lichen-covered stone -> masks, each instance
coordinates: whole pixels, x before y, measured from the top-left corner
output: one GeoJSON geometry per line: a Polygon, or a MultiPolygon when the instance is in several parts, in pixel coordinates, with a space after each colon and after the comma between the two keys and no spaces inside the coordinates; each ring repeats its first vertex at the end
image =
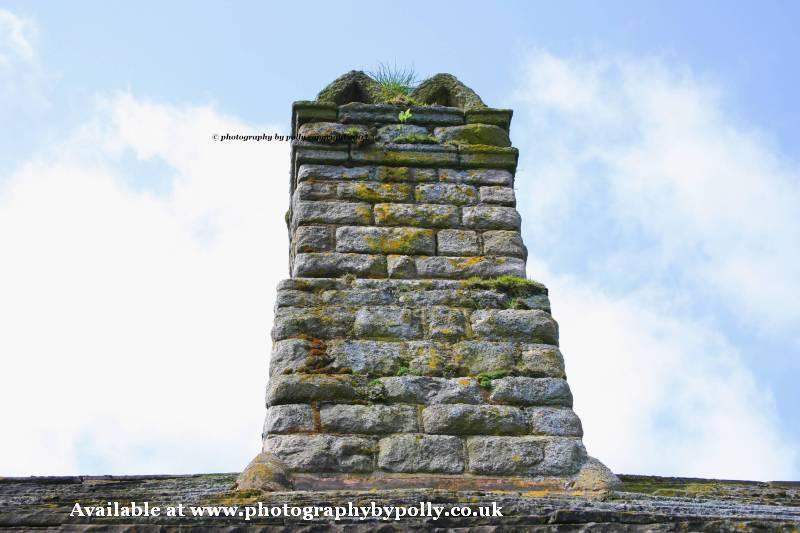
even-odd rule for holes
{"type": "Polygon", "coordinates": [[[409,256],[401,255],[388,255],[387,260],[388,276],[393,279],[411,279],[417,277],[416,264],[414,258],[409,256]]]}
{"type": "Polygon", "coordinates": [[[386,183],[364,182],[349,182],[338,184],[336,193],[339,198],[349,200],[357,200],[371,202],[407,202],[411,197],[411,186],[404,183],[386,183]]]}
{"type": "Polygon", "coordinates": [[[444,229],[437,232],[437,252],[439,255],[454,256],[477,256],[481,253],[478,233],[474,231],[450,229],[444,229]]]}
{"type": "Polygon", "coordinates": [[[439,142],[450,142],[508,147],[511,143],[507,131],[497,126],[484,124],[467,124],[459,126],[440,127],[434,128],[434,134],[439,142]]]}
{"type": "Polygon", "coordinates": [[[371,472],[373,468],[376,449],[376,443],[374,439],[355,436],[336,436],[324,434],[318,435],[269,435],[264,442],[263,451],[274,455],[288,466],[290,470],[297,472],[371,472]]]}
{"type": "Polygon", "coordinates": [[[528,310],[516,309],[492,310],[476,310],[471,314],[471,323],[473,332],[478,336],[487,340],[518,340],[533,343],[538,343],[558,345],[558,329],[557,324],[549,314],[540,310],[528,310]]]}
{"type": "Polygon", "coordinates": [[[537,466],[536,472],[540,475],[565,476],[576,474],[584,463],[589,459],[585,448],[580,439],[560,437],[543,437],[544,445],[544,458],[537,466]]]}
{"type": "Polygon", "coordinates": [[[375,172],[375,179],[380,182],[420,182],[435,181],[438,173],[432,169],[408,167],[386,166],[378,166],[375,172]]]}
{"type": "Polygon", "coordinates": [[[350,158],[349,153],[349,145],[345,144],[333,145],[325,145],[296,140],[292,142],[292,148],[294,155],[296,164],[313,164],[340,165],[348,162],[350,158]]]}
{"type": "Polygon", "coordinates": [[[346,143],[360,139],[368,139],[371,137],[368,129],[364,126],[347,125],[334,122],[312,122],[301,125],[298,131],[298,137],[306,141],[329,144],[342,143],[346,143]]]}
{"type": "Polygon", "coordinates": [[[583,437],[583,432],[582,425],[580,419],[571,408],[557,407],[532,407],[524,409],[529,420],[532,434],[571,437],[583,437]]]}
{"type": "Polygon", "coordinates": [[[355,164],[369,164],[426,167],[441,167],[456,166],[458,162],[458,153],[454,147],[446,145],[437,145],[375,144],[351,150],[350,157],[355,164]]]}
{"type": "Polygon", "coordinates": [[[463,441],[458,437],[439,435],[409,434],[398,434],[384,438],[379,441],[378,466],[381,470],[392,472],[409,473],[419,472],[428,473],[457,474],[464,471],[464,463],[463,441]]]}
{"type": "Polygon", "coordinates": [[[347,253],[329,253],[300,253],[295,256],[293,266],[293,277],[338,277],[345,274],[352,274],[363,277],[386,277],[387,271],[386,259],[383,255],[347,253]]]}
{"type": "Polygon", "coordinates": [[[341,305],[356,306],[387,305],[393,303],[394,299],[391,293],[387,290],[373,289],[357,289],[342,290],[338,289],[324,290],[320,292],[318,297],[321,304],[328,305],[341,305]]]}
{"type": "Polygon", "coordinates": [[[473,435],[519,435],[528,433],[528,424],[524,413],[520,408],[498,405],[447,404],[445,405],[431,405],[424,408],[422,415],[424,431],[431,434],[473,435]]]}
{"type": "Polygon", "coordinates": [[[453,346],[454,357],[453,364],[467,375],[477,375],[481,373],[486,373],[502,371],[509,371],[514,368],[519,351],[518,344],[511,342],[469,341],[462,341],[453,346]]]}
{"type": "Polygon", "coordinates": [[[500,231],[486,231],[482,233],[484,254],[489,255],[519,257],[517,258],[527,259],[527,249],[523,243],[521,235],[516,231],[498,230],[500,231]]]}
{"type": "Polygon", "coordinates": [[[518,156],[518,149],[511,147],[499,147],[484,145],[461,145],[459,149],[458,158],[459,165],[463,167],[484,169],[488,168],[512,170],[516,168],[518,156]]]}
{"type": "Polygon", "coordinates": [[[372,214],[372,208],[370,204],[358,202],[320,201],[297,201],[293,209],[293,225],[305,225],[317,223],[326,224],[359,224],[366,225],[371,222],[372,214]]]}
{"type": "Polygon", "coordinates": [[[564,360],[560,351],[557,346],[542,344],[522,344],[519,368],[520,373],[532,377],[548,377],[565,378],[564,360]]]}
{"type": "Polygon", "coordinates": [[[409,375],[380,378],[386,392],[386,401],[421,404],[477,404],[481,402],[480,389],[475,378],[453,378],[449,379],[436,377],[409,375]]]}
{"type": "Polygon", "coordinates": [[[509,207],[482,205],[475,206],[465,206],[463,209],[463,225],[469,228],[491,230],[519,230],[521,222],[520,216],[515,208],[509,207]]]}
{"type": "Polygon", "coordinates": [[[314,426],[312,414],[311,406],[306,404],[288,404],[286,405],[274,405],[268,409],[264,426],[264,434],[309,432],[314,430],[314,426]]]}
{"type": "Polygon", "coordinates": [[[418,431],[416,407],[409,405],[387,405],[375,404],[369,405],[347,404],[327,404],[320,407],[320,418],[323,431],[338,433],[361,433],[366,434],[385,433],[414,432],[418,431]]]}
{"type": "Polygon", "coordinates": [[[310,164],[304,164],[299,167],[297,174],[297,181],[302,182],[308,180],[365,180],[369,178],[371,171],[369,167],[352,167],[310,164]]]}
{"type": "Polygon", "coordinates": [[[483,203],[500,205],[514,207],[516,203],[514,191],[512,187],[496,186],[485,186],[480,188],[479,192],[480,200],[483,203]]]}
{"type": "Polygon", "coordinates": [[[458,340],[465,336],[466,332],[466,320],[462,310],[455,308],[440,306],[436,306],[428,309],[427,313],[429,338],[436,340],[449,341],[453,342],[458,340]]]}
{"type": "Polygon", "coordinates": [[[352,331],[353,322],[355,318],[354,313],[346,308],[328,306],[315,308],[278,308],[275,314],[272,335],[273,340],[277,341],[293,337],[313,334],[313,336],[322,339],[327,339],[345,336],[352,331]]]}
{"type": "Polygon", "coordinates": [[[376,138],[377,142],[384,143],[392,143],[399,137],[413,135],[426,135],[429,133],[426,127],[409,124],[390,124],[378,128],[376,138]]]}
{"type": "Polygon", "coordinates": [[[422,320],[418,311],[407,308],[388,306],[380,306],[378,307],[366,307],[358,309],[356,313],[354,328],[355,335],[360,338],[418,339],[423,336],[422,320]]]}
{"type": "Polygon", "coordinates": [[[448,368],[451,355],[450,347],[445,344],[433,341],[418,341],[407,343],[407,349],[409,364],[409,369],[412,374],[423,376],[442,376],[446,368],[448,368]]]}
{"type": "Polygon", "coordinates": [[[336,79],[323,89],[317,96],[316,100],[319,102],[329,102],[341,105],[351,102],[356,102],[377,103],[381,101],[381,96],[382,92],[379,83],[362,71],[351,70],[336,79]]]}
{"type": "Polygon", "coordinates": [[[505,170],[487,169],[453,170],[455,169],[441,168],[438,173],[439,181],[444,182],[462,183],[474,185],[491,185],[512,186],[513,182],[513,178],[510,172],[505,170]]]}
{"type": "Polygon", "coordinates": [[[400,342],[391,342],[364,340],[344,339],[327,342],[327,355],[333,359],[332,367],[338,369],[348,369],[354,372],[371,375],[393,375],[401,368],[404,344],[400,342]]]}
{"type": "Polygon", "coordinates": [[[279,341],[273,343],[269,366],[271,376],[283,374],[288,371],[294,371],[303,366],[310,349],[310,342],[305,339],[287,339],[279,341]]]}
{"type": "Polygon", "coordinates": [[[460,222],[460,216],[458,208],[450,205],[430,204],[410,204],[388,203],[379,203],[374,206],[375,222],[379,225],[429,227],[433,228],[458,226],[460,222]]]}
{"type": "Polygon", "coordinates": [[[544,458],[544,443],[536,438],[526,437],[481,436],[467,438],[467,449],[469,468],[470,473],[489,475],[538,475],[537,467],[544,458]]]}
{"type": "Polygon", "coordinates": [[[525,276],[525,262],[519,258],[503,257],[484,257],[480,256],[462,257],[430,256],[432,257],[416,257],[416,268],[418,276],[422,278],[439,278],[462,279],[473,277],[489,278],[507,275],[514,276],[525,276]]]}
{"type": "Polygon", "coordinates": [[[547,294],[533,294],[535,295],[522,296],[518,298],[518,302],[524,306],[523,308],[532,309],[539,309],[548,313],[551,313],[551,307],[549,298],[547,294]]]}
{"type": "Polygon", "coordinates": [[[292,290],[278,291],[275,303],[275,308],[288,307],[307,307],[316,305],[317,303],[315,294],[304,291],[292,290]]]}
{"type": "Polygon", "coordinates": [[[495,125],[508,131],[510,126],[510,122],[514,112],[510,109],[483,108],[481,109],[470,109],[465,111],[465,123],[470,124],[475,123],[495,125]]]}
{"type": "Polygon", "coordinates": [[[566,380],[557,378],[506,377],[505,377],[493,381],[490,399],[495,402],[529,406],[562,406],[571,407],[573,398],[566,380]]]}
{"type": "Polygon", "coordinates": [[[270,380],[267,392],[267,406],[297,403],[305,403],[313,401],[348,401],[356,398],[356,394],[353,377],[347,376],[320,374],[293,374],[273,376],[270,380]]]}
{"type": "Polygon", "coordinates": [[[410,96],[420,102],[464,109],[482,109],[487,107],[477,94],[451,74],[441,73],[426,79],[413,90],[410,96]]]}
{"type": "Polygon", "coordinates": [[[454,183],[429,183],[416,186],[415,193],[415,200],[420,203],[440,204],[471,205],[478,203],[478,193],[476,188],[470,185],[454,183]]]}
{"type": "Polygon", "coordinates": [[[331,228],[327,226],[315,226],[302,226],[298,227],[293,236],[293,242],[295,253],[322,252],[333,250],[333,233],[331,228]]]}
{"type": "Polygon", "coordinates": [[[423,229],[411,227],[397,227],[343,226],[336,229],[336,252],[350,252],[396,254],[433,254],[436,248],[434,232],[429,229],[423,229]]]}
{"type": "Polygon", "coordinates": [[[314,201],[319,200],[326,200],[335,199],[337,196],[337,184],[332,182],[312,182],[308,181],[299,183],[295,193],[299,200],[310,200],[314,201]]]}

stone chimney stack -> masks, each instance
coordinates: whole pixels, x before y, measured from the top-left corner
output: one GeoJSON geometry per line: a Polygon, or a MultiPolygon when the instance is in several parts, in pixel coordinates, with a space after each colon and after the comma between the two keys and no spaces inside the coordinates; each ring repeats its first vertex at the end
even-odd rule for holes
{"type": "Polygon", "coordinates": [[[526,255],[513,186],[518,153],[508,139],[512,110],[487,108],[478,95],[449,74],[439,74],[423,82],[405,101],[385,104],[379,83],[355,70],[332,82],[315,100],[294,103],[292,121],[291,207],[286,217],[290,239],[290,278],[278,284],[262,452],[241,475],[238,487],[267,490],[416,487],[567,492],[604,490],[617,481],[612,473],[585,452],[581,422],[574,412],[546,287],[526,279],[526,255]]]}

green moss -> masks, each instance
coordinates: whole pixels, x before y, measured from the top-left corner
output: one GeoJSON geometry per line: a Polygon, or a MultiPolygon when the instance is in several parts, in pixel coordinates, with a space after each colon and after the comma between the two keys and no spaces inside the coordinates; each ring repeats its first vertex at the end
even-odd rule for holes
{"type": "Polygon", "coordinates": [[[409,372],[409,368],[405,366],[401,366],[398,370],[396,374],[398,376],[403,376],[408,374],[409,372]]]}
{"type": "Polygon", "coordinates": [[[539,294],[546,294],[547,290],[545,286],[538,282],[517,276],[505,275],[492,278],[486,278],[474,277],[468,278],[462,281],[462,287],[469,289],[478,289],[497,290],[508,294],[515,297],[524,297],[539,294]]]}
{"type": "Polygon", "coordinates": [[[492,385],[492,380],[499,379],[505,377],[510,374],[510,370],[505,369],[493,370],[495,371],[483,372],[479,373],[476,377],[479,386],[485,389],[490,389],[492,385]]]}
{"type": "Polygon", "coordinates": [[[409,133],[397,137],[391,142],[398,144],[437,144],[437,140],[433,135],[429,134],[423,134],[409,133]]]}

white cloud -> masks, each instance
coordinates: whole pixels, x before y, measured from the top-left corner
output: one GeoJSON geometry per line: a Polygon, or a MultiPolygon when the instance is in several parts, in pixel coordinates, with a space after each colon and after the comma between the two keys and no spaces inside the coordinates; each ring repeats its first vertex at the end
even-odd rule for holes
{"type": "Polygon", "coordinates": [[[30,20],[17,16],[6,10],[0,9],[0,67],[11,64],[16,61],[20,61],[28,63],[33,63],[36,59],[35,49],[32,43],[32,36],[35,29],[34,25],[30,20]]]}
{"type": "Polygon", "coordinates": [[[0,324],[4,324],[0,344],[6,366],[0,378],[0,402],[15,409],[3,409],[2,422],[6,431],[0,468],[2,475],[227,471],[239,469],[258,451],[275,281],[287,276],[287,240],[282,216],[288,204],[288,147],[286,143],[212,142],[212,133],[266,132],[209,108],[158,106],[121,93],[103,102],[94,117],[47,156],[24,164],[0,189],[0,295],[0,324]],[[172,188],[161,196],[132,186],[132,177],[147,180],[153,159],[161,162],[172,188]]]}
{"type": "Polygon", "coordinates": [[[517,182],[526,240],[531,250],[529,273],[551,285],[555,316],[562,324],[562,341],[578,413],[583,416],[589,450],[621,472],[768,479],[796,477],[798,452],[783,433],[769,385],[757,382],[745,356],[725,334],[732,329],[756,342],[764,335],[782,335],[789,342],[800,321],[800,229],[798,173],[758,132],[741,126],[728,116],[720,89],[658,60],[581,60],[534,53],[516,96],[529,120],[522,128],[528,137],[517,182]]]}

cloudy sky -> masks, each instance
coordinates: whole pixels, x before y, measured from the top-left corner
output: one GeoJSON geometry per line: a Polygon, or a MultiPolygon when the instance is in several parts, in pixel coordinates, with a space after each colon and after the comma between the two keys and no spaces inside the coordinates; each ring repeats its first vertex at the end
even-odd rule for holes
{"type": "Polygon", "coordinates": [[[797,4],[788,2],[551,3],[459,3],[458,11],[439,3],[406,1],[396,6],[352,3],[93,2],[9,2],[0,8],[0,385],[1,475],[179,473],[240,470],[259,449],[274,289],[287,272],[287,241],[283,217],[288,201],[288,147],[281,143],[214,143],[213,133],[288,133],[291,101],[309,98],[348,69],[374,69],[382,61],[415,68],[420,77],[450,71],[476,90],[490,106],[515,108],[511,139],[521,149],[517,193],[529,255],[528,275],[549,285],[578,414],[583,418],[588,450],[617,472],[768,480],[800,478],[800,134],[797,4]]]}

